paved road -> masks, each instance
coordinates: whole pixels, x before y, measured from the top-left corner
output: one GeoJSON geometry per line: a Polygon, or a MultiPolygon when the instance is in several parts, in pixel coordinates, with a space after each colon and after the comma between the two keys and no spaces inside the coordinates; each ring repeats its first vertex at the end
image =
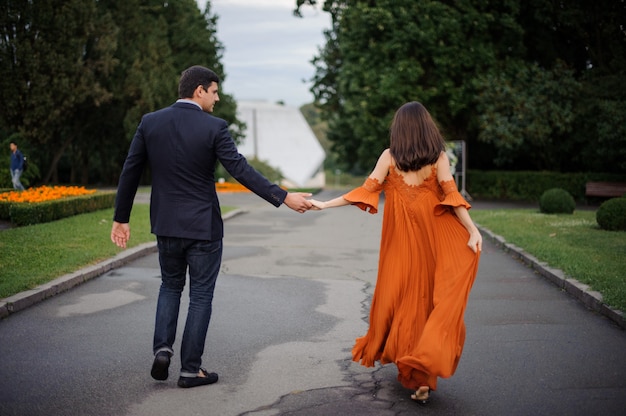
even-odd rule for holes
{"type": "Polygon", "coordinates": [[[300,416],[333,415],[623,415],[626,408],[626,332],[607,319],[592,312],[512,257],[486,241],[477,281],[470,298],[466,318],[468,333],[465,352],[455,377],[441,381],[430,405],[423,409],[408,399],[409,392],[397,383],[394,365],[367,369],[349,361],[353,339],[367,331],[366,319],[376,274],[381,215],[369,215],[352,208],[297,214],[284,207],[275,209],[252,195],[236,194],[222,196],[223,204],[245,207],[249,212],[227,220],[223,269],[217,287],[204,365],[221,376],[218,384],[186,390],[176,388],[178,356],[174,357],[168,382],[156,382],[149,377],[154,309],[159,282],[158,258],[154,253],[0,321],[0,415],[128,415],[139,416],[180,415],[296,415],[300,416]]]}

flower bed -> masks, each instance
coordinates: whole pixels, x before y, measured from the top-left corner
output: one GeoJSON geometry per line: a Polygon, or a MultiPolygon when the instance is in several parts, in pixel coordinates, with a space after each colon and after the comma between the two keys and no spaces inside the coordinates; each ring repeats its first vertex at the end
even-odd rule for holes
{"type": "Polygon", "coordinates": [[[244,186],[239,183],[221,182],[216,182],[215,184],[217,192],[249,192],[251,191],[244,186]]]}
{"type": "MultiPolygon", "coordinates": [[[[43,186],[21,191],[0,192],[0,220],[9,220],[15,225],[19,226],[47,222],[74,215],[112,207],[115,200],[115,192],[99,192],[76,186],[43,186]]],[[[219,182],[215,184],[217,192],[250,192],[247,188],[239,183],[223,182],[219,182]]]]}
{"type": "Polygon", "coordinates": [[[51,187],[43,186],[41,187],[33,188],[20,192],[11,191],[0,194],[0,219],[9,220],[15,225],[20,226],[47,222],[70,216],[112,207],[115,200],[115,192],[96,192],[96,190],[88,190],[83,187],[69,186],[57,186],[51,187]]]}
{"type": "Polygon", "coordinates": [[[73,186],[43,186],[30,188],[24,191],[14,191],[2,193],[0,195],[0,202],[21,203],[35,203],[55,200],[63,198],[93,194],[97,191],[95,190],[88,190],[83,187],[73,186]]]}

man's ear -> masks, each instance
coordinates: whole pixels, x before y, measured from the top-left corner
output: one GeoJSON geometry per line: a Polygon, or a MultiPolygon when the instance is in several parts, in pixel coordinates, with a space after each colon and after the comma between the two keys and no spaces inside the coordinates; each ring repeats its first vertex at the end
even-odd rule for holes
{"type": "Polygon", "coordinates": [[[194,98],[199,98],[204,91],[204,87],[202,85],[198,85],[194,91],[194,98]]]}

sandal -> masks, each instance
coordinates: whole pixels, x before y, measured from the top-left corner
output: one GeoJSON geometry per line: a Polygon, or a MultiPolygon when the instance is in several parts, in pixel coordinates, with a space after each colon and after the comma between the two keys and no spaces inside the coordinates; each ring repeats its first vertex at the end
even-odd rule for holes
{"type": "Polygon", "coordinates": [[[429,394],[430,390],[428,386],[421,386],[415,393],[410,396],[412,400],[421,405],[426,405],[429,401],[429,394]]]}

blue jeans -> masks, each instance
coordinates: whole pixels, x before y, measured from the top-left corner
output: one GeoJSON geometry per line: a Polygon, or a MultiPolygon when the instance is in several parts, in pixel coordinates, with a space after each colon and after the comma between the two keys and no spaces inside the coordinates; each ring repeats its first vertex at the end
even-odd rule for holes
{"type": "Polygon", "coordinates": [[[212,301],[217,277],[221,266],[222,248],[222,241],[207,241],[157,236],[162,281],[157,304],[153,349],[154,355],[163,350],[172,354],[177,328],[181,295],[186,282],[186,272],[188,266],[190,280],[188,312],[181,345],[181,377],[196,377],[201,365],[207,331],[212,311],[212,301]]]}
{"type": "Polygon", "coordinates": [[[12,170],[14,169],[10,169],[12,180],[12,182],[14,189],[23,191],[25,189],[22,184],[21,185],[20,179],[22,172],[22,170],[18,169],[12,170]]]}

